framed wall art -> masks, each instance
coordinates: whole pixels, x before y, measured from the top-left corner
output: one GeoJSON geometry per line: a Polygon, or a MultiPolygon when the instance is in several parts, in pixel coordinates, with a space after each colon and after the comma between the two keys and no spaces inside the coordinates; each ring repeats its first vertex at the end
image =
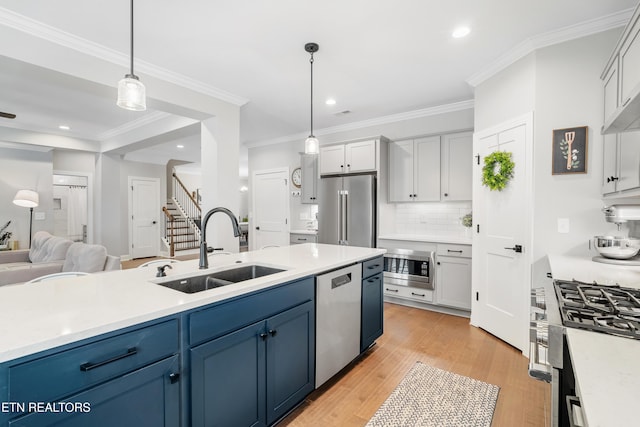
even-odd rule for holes
{"type": "Polygon", "coordinates": [[[588,132],[588,126],[553,130],[552,147],[552,175],[561,174],[587,173],[588,132]]]}

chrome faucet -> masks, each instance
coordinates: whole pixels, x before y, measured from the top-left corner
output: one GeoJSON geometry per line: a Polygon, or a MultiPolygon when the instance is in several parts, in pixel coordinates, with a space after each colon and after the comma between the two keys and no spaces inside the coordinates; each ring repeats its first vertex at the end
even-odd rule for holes
{"type": "Polygon", "coordinates": [[[201,224],[201,237],[199,261],[199,269],[207,269],[208,267],[207,245],[206,240],[206,233],[207,223],[210,217],[214,214],[218,212],[224,213],[229,216],[232,222],[233,230],[235,237],[239,237],[241,233],[239,225],[237,220],[235,216],[229,209],[222,207],[216,207],[207,212],[203,218],[201,224]]]}

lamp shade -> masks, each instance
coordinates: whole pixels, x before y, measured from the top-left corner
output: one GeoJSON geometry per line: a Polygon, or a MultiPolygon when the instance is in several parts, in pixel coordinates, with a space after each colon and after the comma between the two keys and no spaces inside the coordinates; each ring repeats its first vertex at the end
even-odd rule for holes
{"type": "Polygon", "coordinates": [[[37,192],[30,190],[19,190],[16,194],[14,198],[13,203],[18,206],[30,208],[37,207],[39,204],[39,196],[37,192]]]}
{"type": "Polygon", "coordinates": [[[135,111],[142,111],[146,110],[146,92],[145,87],[135,75],[128,74],[118,82],[118,92],[117,105],[122,108],[135,111]]]}

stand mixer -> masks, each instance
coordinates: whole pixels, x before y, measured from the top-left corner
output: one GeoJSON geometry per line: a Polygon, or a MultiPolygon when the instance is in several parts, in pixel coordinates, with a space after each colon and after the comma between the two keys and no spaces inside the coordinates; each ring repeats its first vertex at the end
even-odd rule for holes
{"type": "Polygon", "coordinates": [[[640,205],[611,205],[602,209],[607,222],[616,224],[619,232],[622,224],[627,225],[629,230],[629,237],[617,236],[595,236],[593,240],[594,247],[600,254],[600,256],[593,257],[593,261],[621,265],[640,265],[640,236],[640,205]]]}

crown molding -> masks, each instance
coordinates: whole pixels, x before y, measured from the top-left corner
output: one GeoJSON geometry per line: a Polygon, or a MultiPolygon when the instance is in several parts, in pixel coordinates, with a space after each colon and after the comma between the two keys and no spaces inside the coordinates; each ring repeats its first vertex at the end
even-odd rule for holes
{"type": "MultiPolygon", "coordinates": [[[[128,68],[130,60],[129,56],[107,47],[64,31],[22,15],[16,13],[8,9],[0,7],[0,24],[24,33],[108,62],[128,68]]],[[[237,106],[241,106],[247,103],[248,99],[230,93],[189,77],[155,65],[142,60],[136,59],[136,69],[140,72],[159,79],[170,82],[194,91],[226,101],[237,106]]]]}
{"type": "Polygon", "coordinates": [[[536,50],[556,44],[572,40],[627,25],[633,13],[634,9],[627,9],[622,11],[576,24],[557,30],[547,32],[530,38],[522,42],[506,53],[497,58],[494,62],[485,67],[478,72],[469,77],[466,81],[471,86],[475,87],[525,56],[536,50]]]}
{"type": "Polygon", "coordinates": [[[105,141],[115,137],[129,132],[133,130],[172,116],[172,114],[160,111],[153,111],[138,118],[115,128],[109,130],[97,135],[96,140],[101,141],[105,141]]]}
{"type": "MultiPolygon", "coordinates": [[[[474,108],[474,100],[463,101],[401,113],[351,123],[317,130],[314,130],[314,135],[319,136],[360,129],[373,126],[386,124],[415,119],[474,108]]],[[[281,137],[268,140],[251,142],[244,144],[246,147],[251,148],[259,146],[271,145],[298,140],[303,140],[308,137],[308,133],[299,133],[297,134],[281,137]]]]}

